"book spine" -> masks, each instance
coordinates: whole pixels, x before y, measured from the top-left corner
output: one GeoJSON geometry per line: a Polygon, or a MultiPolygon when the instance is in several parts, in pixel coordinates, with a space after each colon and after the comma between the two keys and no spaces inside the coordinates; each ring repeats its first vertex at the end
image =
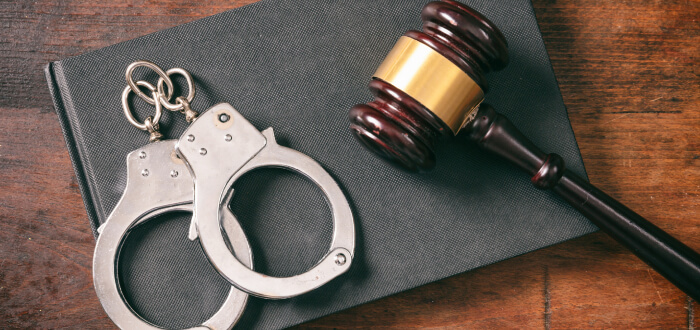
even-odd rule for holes
{"type": "Polygon", "coordinates": [[[57,62],[53,62],[45,65],[44,72],[57,116],[62,129],[63,135],[78,183],[79,187],[90,223],[91,228],[94,236],[97,237],[97,228],[100,226],[90,185],[88,184],[80,155],[71,125],[71,122],[66,110],[65,104],[71,104],[70,102],[66,103],[63,98],[63,93],[61,93],[60,86],[65,86],[65,81],[60,70],[56,70],[57,62]]]}

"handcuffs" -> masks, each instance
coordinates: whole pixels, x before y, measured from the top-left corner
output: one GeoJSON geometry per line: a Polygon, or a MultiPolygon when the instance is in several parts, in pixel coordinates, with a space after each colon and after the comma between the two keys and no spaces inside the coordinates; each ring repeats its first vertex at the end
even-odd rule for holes
{"type": "Polygon", "coordinates": [[[182,68],[175,68],[164,71],[152,62],[138,61],[131,64],[126,71],[127,86],[122,92],[122,106],[128,121],[137,128],[149,132],[151,143],[130,153],[127,157],[127,185],[120,200],[106,221],[100,226],[93,262],[93,278],[97,295],[105,311],[118,327],[128,329],[154,329],[158,328],[136,314],[126,301],[121,291],[116,267],[121,246],[130,230],[154,217],[168,212],[185,211],[193,213],[189,236],[191,240],[199,239],[206,256],[214,267],[232,286],[223,304],[216,313],[196,329],[231,329],[243,313],[248,294],[268,299],[282,299],[298,296],[317,288],[349,270],[354,255],[355,231],[353,216],[349,205],[341,189],[329,174],[316,161],[304,154],[276,143],[272,127],[260,132],[229,104],[220,103],[198,115],[189,105],[196,93],[192,76],[182,68]],[[304,273],[289,277],[274,277],[255,272],[252,268],[252,252],[244,231],[228,206],[233,195],[232,184],[244,174],[259,167],[275,167],[289,169],[305,176],[321,188],[332,211],[333,223],[333,237],[328,253],[313,267],[304,273]],[[178,140],[160,141],[162,134],[158,131],[163,109],[182,112],[190,125],[178,140]],[[131,91],[155,108],[155,114],[141,123],[133,117],[128,100],[131,91]],[[189,95],[175,98],[175,103],[170,103],[175,85],[170,78],[174,73],[186,77],[189,95]],[[155,86],[145,81],[134,81],[132,75],[135,69],[142,66],[150,68],[160,76],[155,86]],[[152,96],[146,95],[138,86],[148,89],[152,96]]]}

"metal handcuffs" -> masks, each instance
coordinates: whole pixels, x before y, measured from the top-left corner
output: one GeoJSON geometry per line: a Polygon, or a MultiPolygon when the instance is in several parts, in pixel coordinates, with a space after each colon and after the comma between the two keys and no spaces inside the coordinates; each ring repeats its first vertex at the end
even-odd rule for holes
{"type": "Polygon", "coordinates": [[[280,299],[292,297],[308,292],[321,286],[349,269],[354,251],[354,224],[351,209],[340,188],[329,174],[313,159],[295,150],[280,146],[276,143],[272,127],[260,132],[229,104],[222,103],[214,106],[200,115],[198,119],[184,132],[176,146],[177,153],[183,158],[195,181],[193,229],[189,239],[199,238],[205,253],[219,273],[236,287],[250,294],[269,299],[280,299]],[[254,272],[228,251],[219,224],[221,213],[219,206],[235,181],[247,172],[260,167],[278,167],[293,170],[309,178],[323,191],[332,211],[334,232],[329,251],[316,266],[302,274],[284,278],[270,276],[254,272]]]}
{"type": "MultiPolygon", "coordinates": [[[[93,262],[93,277],[96,293],[105,311],[115,324],[123,329],[159,329],[134,313],[124,300],[117,278],[116,268],[117,260],[123,242],[130,230],[148,220],[165,213],[179,211],[192,212],[192,202],[193,192],[192,179],[183,162],[174,156],[175,139],[153,143],[130,153],[127,157],[127,186],[121,199],[107,220],[98,230],[100,234],[97,241],[93,262]]],[[[232,286],[223,304],[215,314],[196,329],[231,329],[242,314],[248,295],[232,286]]],[[[222,204],[221,221],[234,253],[248,267],[252,266],[251,248],[242,229],[231,212],[222,204]]]]}
{"type": "MultiPolygon", "coordinates": [[[[297,296],[319,287],[348,270],[354,254],[355,232],[352,212],[342,191],[330,175],[313,159],[295,150],[277,145],[271,127],[261,133],[228,103],[217,104],[198,116],[189,106],[194,96],[192,77],[182,68],[173,68],[166,72],[149,61],[136,61],[127,68],[127,86],[122,95],[122,103],[127,120],[135,126],[150,133],[151,144],[130,153],[127,158],[127,186],[121,199],[106,221],[100,228],[93,263],[95,288],[99,299],[110,318],[121,328],[156,328],[134,313],[124,300],[117,278],[116,264],[121,246],[129,231],[139,224],[166,212],[193,211],[189,239],[199,239],[205,253],[214,267],[236,288],[252,295],[270,299],[281,299],[297,296]],[[227,206],[233,194],[231,187],[235,181],[247,172],[260,167],[277,167],[289,169],[304,175],[322,189],[332,210],[334,231],[329,251],[313,268],[299,275],[281,278],[264,275],[252,270],[251,248],[239,223],[227,206]],[[191,124],[179,140],[159,141],[158,122],[163,108],[183,112],[191,124]],[[141,124],[134,118],[128,105],[128,95],[132,91],[156,108],[155,118],[149,117],[141,124]],[[186,79],[189,88],[188,97],[176,97],[176,104],[169,103],[174,85],[168,76],[181,73],[186,79]],[[135,68],[140,66],[150,67],[160,76],[157,87],[143,81],[134,82],[131,76],[135,68]],[[141,85],[151,91],[152,98],[137,89],[141,85]],[[165,93],[163,83],[169,88],[165,93]]],[[[232,288],[221,308],[199,328],[226,329],[233,327],[243,311],[248,296],[244,293],[232,288]]]]}

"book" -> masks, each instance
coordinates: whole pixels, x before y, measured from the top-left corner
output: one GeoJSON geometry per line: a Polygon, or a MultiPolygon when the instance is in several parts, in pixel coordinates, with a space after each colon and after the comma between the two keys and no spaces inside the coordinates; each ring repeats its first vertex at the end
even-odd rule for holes
{"type": "MultiPolygon", "coordinates": [[[[424,174],[407,173],[384,162],[359,145],[348,128],[347,113],[351,106],[373,99],[366,87],[374,71],[398,39],[407,30],[421,28],[420,12],[427,0],[343,1],[263,0],[256,3],[47,65],[45,71],[93,231],[105,221],[121,196],[126,183],[126,154],[148,143],[148,134],[131,126],[123,116],[120,100],[126,67],[135,60],[146,59],[166,69],[180,66],[192,74],[198,91],[191,106],[200,112],[221,101],[231,104],[260,130],[273,126],[279,144],[298,150],[317,160],[338,181],[354,211],[357,237],[355,257],[350,271],[317,290],[285,301],[251,298],[237,327],[244,329],[284,328],[592,232],[597,228],[551,192],[536,190],[527,176],[512,165],[477,148],[454,142],[438,147],[436,169],[424,174]]],[[[194,327],[216,312],[230,287],[207,261],[197,241],[187,240],[190,214],[165,214],[133,229],[125,240],[118,263],[120,284],[131,307],[145,319],[164,328],[194,327]]],[[[543,150],[560,154],[571,170],[585,177],[585,171],[530,0],[464,0],[495,23],[508,39],[511,62],[505,70],[487,75],[490,87],[485,100],[506,116],[543,150]]],[[[255,270],[274,276],[292,276],[312,267],[327,251],[332,233],[330,212],[319,189],[298,174],[276,169],[258,169],[236,182],[232,207],[252,244],[255,270]]],[[[188,125],[181,114],[166,112],[160,122],[165,138],[177,138],[188,125]]],[[[154,108],[137,99],[132,102],[139,119],[150,115],[154,108]]],[[[145,70],[136,72],[136,78],[156,82],[156,75],[145,70]]]]}

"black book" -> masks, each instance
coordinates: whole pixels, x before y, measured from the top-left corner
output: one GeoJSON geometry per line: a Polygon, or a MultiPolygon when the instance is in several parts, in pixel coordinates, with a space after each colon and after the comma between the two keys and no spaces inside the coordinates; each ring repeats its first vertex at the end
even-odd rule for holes
{"type": "MultiPolygon", "coordinates": [[[[551,192],[534,189],[526,175],[511,165],[472,146],[456,143],[439,146],[437,168],[425,174],[408,173],[384,163],[359,145],[350,133],[347,113],[351,106],[373,99],[367,89],[370,77],[400,36],[407,30],[421,28],[420,12],[427,0],[358,0],[352,1],[264,0],[254,4],[53,63],[45,67],[48,80],[93,231],[106,219],[119,199],[126,184],[126,154],[148,143],[148,134],[131,126],[123,116],[120,101],[126,67],[135,60],[151,60],[163,68],[181,67],[193,74],[198,92],[191,106],[200,112],[219,102],[230,103],[260,130],[273,126],[278,143],[305,153],[321,163],[342,187],[352,206],[357,226],[357,253],[350,271],[316,291],[288,300],[272,301],[251,297],[238,328],[283,328],[595,231],[595,227],[551,192]]],[[[208,262],[197,241],[187,240],[190,214],[166,214],[135,229],[126,240],[119,263],[121,285],[130,306],[146,319],[163,327],[197,326],[217,310],[229,287],[208,262]]],[[[466,3],[484,14],[500,28],[509,42],[511,63],[504,71],[487,75],[491,87],[486,100],[510,119],[544,151],[561,154],[571,170],[585,177],[584,167],[533,11],[530,0],[471,0],[466,3]]],[[[256,270],[275,276],[291,276],[312,267],[325,253],[331,239],[331,215],[320,190],[300,176],[283,170],[263,169],[247,175],[234,185],[236,192],[232,206],[252,244],[256,270]]],[[[187,125],[182,115],[167,112],[160,123],[166,138],[177,138],[187,125]]],[[[135,110],[143,120],[154,108],[136,99],[135,110]]],[[[156,81],[155,75],[139,70],[136,78],[156,81]]]]}

